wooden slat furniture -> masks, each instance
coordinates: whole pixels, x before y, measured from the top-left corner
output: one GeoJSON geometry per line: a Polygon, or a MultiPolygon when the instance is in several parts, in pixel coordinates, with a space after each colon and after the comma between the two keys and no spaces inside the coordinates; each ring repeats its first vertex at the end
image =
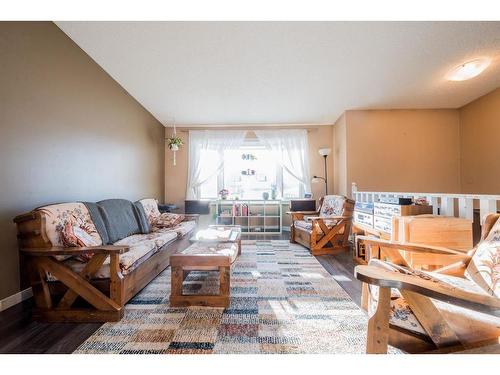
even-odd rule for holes
{"type": "MultiPolygon", "coordinates": [[[[473,248],[473,231],[472,220],[452,217],[432,215],[419,215],[417,216],[393,217],[391,240],[396,242],[407,243],[423,244],[451,249],[466,253],[473,248]]],[[[440,256],[436,254],[431,255],[424,253],[416,253],[401,251],[401,255],[405,258],[412,267],[427,270],[432,270],[446,266],[457,261],[456,257],[447,255],[440,256]]]]}
{"type": "Polygon", "coordinates": [[[365,245],[363,241],[359,241],[359,237],[368,236],[387,240],[391,237],[390,233],[377,230],[370,226],[354,222],[352,225],[352,232],[354,239],[353,258],[356,263],[361,264],[368,264],[368,259],[367,250],[365,245]]]}
{"type": "MultiPolygon", "coordinates": [[[[465,253],[473,247],[472,221],[467,219],[423,214],[415,216],[396,216],[392,218],[392,233],[377,230],[358,223],[353,223],[353,233],[355,237],[354,260],[360,264],[367,264],[369,258],[363,242],[359,240],[360,236],[366,235],[400,243],[422,244],[456,250],[460,252],[465,253]]],[[[442,255],[435,254],[407,252],[401,250],[400,253],[406,260],[412,268],[431,270],[448,265],[456,261],[457,257],[451,256],[447,253],[442,255]]],[[[382,260],[387,255],[383,252],[372,252],[372,256],[382,260]]]]}
{"type": "Polygon", "coordinates": [[[230,303],[230,268],[232,263],[241,253],[241,228],[234,226],[229,227],[217,226],[213,226],[209,229],[204,231],[200,231],[191,238],[195,243],[187,249],[180,253],[174,254],[170,257],[171,268],[171,284],[170,307],[200,306],[221,307],[228,308],[230,303]],[[187,276],[192,271],[217,271],[219,275],[219,293],[211,295],[191,294],[187,294],[183,293],[183,283],[187,276]],[[227,235],[214,237],[214,232],[227,233],[227,235]]]}
{"type": "MultiPolygon", "coordinates": [[[[498,338],[500,334],[498,323],[500,316],[500,298],[480,290],[462,287],[456,282],[463,279],[466,269],[481,243],[468,253],[439,247],[415,244],[405,244],[365,237],[363,240],[372,253],[382,251],[390,258],[392,264],[379,264],[375,261],[366,266],[356,266],[355,272],[356,277],[363,282],[362,307],[369,310],[370,288],[374,287],[378,289],[377,301],[369,320],[367,338],[367,353],[386,353],[388,344],[411,353],[441,353],[470,351],[475,352],[498,350],[498,338]],[[391,323],[391,288],[397,289],[420,324],[425,333],[419,333],[391,323]],[[454,257],[457,261],[453,264],[434,271],[425,273],[412,269],[399,251],[454,257]],[[432,300],[445,302],[449,306],[456,306],[472,311],[465,313],[455,310],[440,310],[432,300]],[[484,323],[484,316],[497,317],[496,323],[484,323]],[[471,318],[477,313],[486,314],[479,320],[471,318]],[[446,279],[446,275],[458,277],[446,279]]],[[[483,225],[482,242],[486,239],[490,231],[500,217],[500,214],[490,214],[483,225]]]]}
{"type": "MultiPolygon", "coordinates": [[[[128,246],[105,245],[89,247],[53,247],[46,234],[46,225],[45,218],[38,209],[18,216],[13,220],[17,225],[19,249],[23,274],[26,279],[22,285],[32,287],[35,306],[32,311],[32,318],[37,321],[52,322],[98,322],[119,321],[123,315],[125,304],[169,265],[171,254],[186,249],[190,244],[188,235],[166,245],[128,274],[123,275],[120,266],[120,256],[130,251],[128,246]],[[94,254],[80,272],[76,272],[54,257],[71,255],[94,254]],[[110,278],[92,278],[109,257],[110,278]],[[53,276],[54,280],[49,281],[47,273],[53,276]]],[[[197,221],[197,215],[189,215],[188,219],[197,221]]]]}
{"type": "Polygon", "coordinates": [[[291,217],[291,225],[290,242],[295,243],[299,243],[310,249],[311,253],[315,255],[336,254],[342,251],[349,250],[349,237],[351,229],[354,205],[354,201],[343,196],[337,196],[332,195],[321,198],[318,211],[291,211],[287,212],[291,217]],[[325,213],[330,206],[335,206],[336,213],[330,214],[325,213]]]}

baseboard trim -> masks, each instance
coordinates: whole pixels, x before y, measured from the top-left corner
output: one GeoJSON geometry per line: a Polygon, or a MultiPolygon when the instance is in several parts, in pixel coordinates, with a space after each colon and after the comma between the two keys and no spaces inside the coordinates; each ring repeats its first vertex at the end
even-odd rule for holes
{"type": "Polygon", "coordinates": [[[0,312],[1,312],[17,304],[22,302],[27,299],[33,297],[32,288],[30,287],[15,294],[7,297],[1,300],[0,301],[0,312]]]}

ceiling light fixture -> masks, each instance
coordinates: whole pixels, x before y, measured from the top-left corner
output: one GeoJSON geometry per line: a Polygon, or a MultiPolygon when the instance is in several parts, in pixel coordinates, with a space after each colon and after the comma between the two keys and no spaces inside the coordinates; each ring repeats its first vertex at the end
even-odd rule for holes
{"type": "Polygon", "coordinates": [[[482,73],[490,64],[490,60],[486,58],[479,58],[464,63],[457,67],[452,70],[448,75],[448,80],[453,81],[462,81],[470,79],[475,77],[482,73]]]}

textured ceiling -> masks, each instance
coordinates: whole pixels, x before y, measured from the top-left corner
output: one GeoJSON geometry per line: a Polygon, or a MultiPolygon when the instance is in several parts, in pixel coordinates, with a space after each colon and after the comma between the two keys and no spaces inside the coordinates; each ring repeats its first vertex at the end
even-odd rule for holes
{"type": "Polygon", "coordinates": [[[500,86],[500,22],[57,22],[58,26],[163,124],[170,124],[175,117],[176,124],[325,123],[333,123],[345,109],[457,108],[500,86]],[[463,62],[479,56],[488,56],[494,59],[489,68],[477,78],[462,82],[450,82],[443,79],[449,70],[463,62]]]}

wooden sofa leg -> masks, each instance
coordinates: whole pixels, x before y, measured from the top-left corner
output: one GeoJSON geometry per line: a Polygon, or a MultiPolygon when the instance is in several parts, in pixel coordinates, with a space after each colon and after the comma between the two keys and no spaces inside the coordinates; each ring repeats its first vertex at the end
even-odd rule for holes
{"type": "Polygon", "coordinates": [[[119,264],[119,254],[111,254],[110,257],[110,298],[119,305],[122,306],[124,305],[124,278],[121,272],[119,264]]]}
{"type": "Polygon", "coordinates": [[[390,302],[391,292],[390,288],[384,288],[380,287],[378,301],[376,310],[373,315],[369,318],[367,334],[367,343],[366,352],[369,354],[386,354],[388,348],[389,332],[390,302]]]}
{"type": "Polygon", "coordinates": [[[292,219],[292,223],[290,227],[290,243],[298,243],[295,240],[295,230],[293,221],[292,219]]]}
{"type": "Polygon", "coordinates": [[[34,301],[37,308],[46,309],[50,309],[53,307],[52,303],[52,299],[47,283],[46,283],[44,271],[38,265],[36,259],[30,259],[28,262],[30,282],[33,292],[34,301]]]}

